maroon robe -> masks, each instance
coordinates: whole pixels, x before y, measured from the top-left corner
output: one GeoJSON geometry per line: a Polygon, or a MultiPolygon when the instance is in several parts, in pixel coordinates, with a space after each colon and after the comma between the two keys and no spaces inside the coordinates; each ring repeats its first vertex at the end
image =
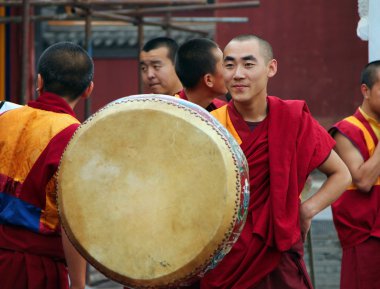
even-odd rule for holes
{"type": "MultiPolygon", "coordinates": [[[[5,167],[1,159],[10,158],[5,153],[0,155],[0,167],[3,174],[0,173],[0,193],[2,200],[13,199],[18,204],[20,213],[11,214],[12,211],[17,212],[13,206],[8,209],[2,206],[0,198],[0,289],[68,289],[68,278],[60,231],[60,225],[58,220],[47,223],[45,217],[50,217],[53,213],[48,213],[54,210],[47,200],[47,193],[54,192],[54,176],[57,170],[61,156],[65,147],[80,123],[75,118],[74,112],[64,99],[51,93],[45,93],[35,101],[28,102],[28,106],[36,109],[22,128],[10,133],[19,133],[17,140],[30,140],[37,155],[22,157],[23,150],[12,156],[12,161],[18,164],[25,159],[22,167],[28,169],[25,180],[21,181],[5,174],[9,168],[5,167]],[[51,121],[45,123],[46,127],[37,126],[37,130],[33,130],[34,119],[38,119],[42,110],[52,112],[51,121]],[[62,130],[54,133],[52,128],[62,117],[62,130]],[[39,143],[41,132],[48,136],[48,143],[39,143]],[[21,217],[30,211],[34,212],[37,216],[33,222],[29,216],[21,217]]],[[[17,120],[21,119],[23,107],[15,111],[10,111],[0,117],[11,117],[17,120]],[[14,112],[14,116],[10,115],[14,112]]]]}
{"type": "MultiPolygon", "coordinates": [[[[201,289],[250,289],[256,286],[262,286],[265,279],[271,272],[275,273],[284,260],[283,252],[295,253],[303,251],[295,250],[300,243],[299,211],[300,195],[309,173],[323,163],[329,155],[335,143],[324,128],[319,125],[312,117],[304,101],[284,101],[274,97],[268,97],[268,117],[251,132],[247,124],[231,103],[211,113],[238,139],[249,164],[251,196],[246,224],[238,240],[230,251],[216,268],[206,274],[201,281],[201,289]]],[[[311,286],[305,271],[304,289],[311,286]]],[[[298,261],[302,263],[302,256],[298,256],[298,261]]],[[[261,288],[272,288],[265,285],[261,288]]],[[[297,270],[301,271],[299,265],[297,270]]]]}
{"type": "MultiPolygon", "coordinates": [[[[380,212],[380,177],[375,184],[368,193],[362,192],[356,188],[355,184],[352,184],[332,206],[334,222],[343,250],[342,258],[341,277],[341,289],[367,289],[380,288],[380,212]]],[[[376,145],[378,145],[378,140],[376,134],[368,121],[358,108],[355,114],[335,124],[330,131],[333,136],[337,130],[348,139],[355,146],[362,156],[364,161],[367,161],[371,156],[376,145]]]]}
{"type": "Polygon", "coordinates": [[[342,259],[341,276],[340,289],[375,289],[380,288],[380,280],[379,276],[380,264],[380,239],[372,237],[353,247],[347,248],[343,250],[342,259]]]}

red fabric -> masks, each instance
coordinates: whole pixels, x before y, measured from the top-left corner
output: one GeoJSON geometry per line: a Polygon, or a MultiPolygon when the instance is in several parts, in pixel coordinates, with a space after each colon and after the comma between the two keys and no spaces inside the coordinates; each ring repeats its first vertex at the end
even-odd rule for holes
{"type": "Polygon", "coordinates": [[[339,199],[332,204],[332,208],[334,224],[338,234],[339,239],[343,249],[349,248],[363,242],[372,236],[380,238],[380,216],[379,212],[380,208],[380,186],[374,186],[369,193],[364,193],[357,190],[346,190],[339,199]]]}
{"type": "MultiPolygon", "coordinates": [[[[216,98],[212,100],[212,101],[205,109],[210,112],[225,105],[227,103],[224,101],[216,98]]],[[[180,96],[178,97],[185,100],[189,100],[188,99],[186,95],[184,90],[182,90],[176,95],[180,96]]]]}
{"type": "MultiPolygon", "coordinates": [[[[5,74],[11,85],[9,85],[9,94],[12,102],[21,103],[22,99],[20,96],[24,93],[21,89],[22,87],[22,76],[23,72],[22,70],[23,50],[24,38],[23,40],[24,29],[22,25],[9,25],[9,31],[7,31],[7,37],[6,41],[7,45],[7,63],[9,60],[9,69],[7,66],[5,74]]],[[[36,79],[35,62],[35,25],[31,22],[29,25],[27,37],[25,44],[28,45],[28,69],[26,81],[26,88],[25,95],[26,101],[33,98],[35,93],[34,87],[36,79]]],[[[6,9],[6,15],[11,16],[22,17],[25,9],[21,6],[17,7],[10,7],[6,9]]],[[[34,7],[30,6],[30,15],[34,15],[34,7]]],[[[2,39],[2,45],[4,43],[2,39]]]]}
{"type": "Polygon", "coordinates": [[[1,271],[0,279],[1,289],[61,289],[68,289],[67,271],[64,263],[54,261],[53,259],[42,256],[20,252],[8,251],[0,248],[0,273],[1,271]]]}
{"type": "Polygon", "coordinates": [[[234,107],[233,102],[228,103],[228,116],[242,141],[241,147],[247,159],[249,166],[251,195],[247,220],[240,237],[229,253],[214,270],[207,273],[201,281],[201,289],[208,289],[215,288],[222,289],[243,289],[252,288],[279,265],[283,251],[289,250],[300,238],[300,232],[298,215],[299,209],[299,196],[309,173],[323,163],[330,153],[335,143],[327,133],[311,116],[305,103],[301,101],[283,101],[275,97],[268,97],[268,117],[251,132],[247,124],[234,107]]]}
{"type": "Polygon", "coordinates": [[[16,251],[21,251],[27,253],[39,255],[51,258],[57,260],[64,261],[64,256],[61,237],[57,235],[46,235],[35,233],[26,229],[14,226],[2,225],[0,223],[0,248],[7,250],[16,251]]]}
{"type": "MultiPolygon", "coordinates": [[[[268,123],[266,144],[268,148],[259,152],[259,157],[263,154],[268,153],[268,161],[257,164],[257,157],[253,158],[250,156],[259,149],[255,147],[255,132],[258,128],[252,133],[246,123],[234,107],[232,101],[228,106],[228,112],[231,119],[242,140],[241,146],[247,158],[250,168],[260,165],[261,169],[256,173],[266,174],[269,179],[257,190],[265,190],[270,202],[267,212],[270,216],[264,220],[259,220],[262,224],[256,226],[256,232],[262,236],[268,246],[274,246],[281,251],[289,250],[300,237],[298,214],[298,206],[300,201],[299,196],[309,174],[326,160],[335,144],[335,142],[319,124],[312,117],[304,101],[284,101],[274,97],[268,97],[268,116],[262,124],[268,123]]],[[[251,188],[258,187],[257,182],[251,182],[251,188]]],[[[263,139],[263,131],[259,135],[263,139]]],[[[253,174],[251,170],[251,179],[253,174]]]]}
{"type": "Polygon", "coordinates": [[[248,126],[235,109],[231,102],[228,108],[228,113],[235,128],[242,140],[241,146],[248,161],[249,167],[251,194],[247,218],[244,228],[238,240],[230,251],[215,269],[207,273],[201,281],[201,288],[223,288],[227,289],[250,288],[273,270],[278,264],[281,257],[281,253],[273,248],[267,246],[263,240],[258,230],[262,222],[266,220],[270,204],[269,199],[269,169],[268,164],[269,160],[268,149],[268,118],[259,124],[253,132],[249,130],[248,126]]]}
{"type": "Polygon", "coordinates": [[[369,158],[369,153],[363,133],[361,129],[353,125],[349,122],[343,120],[335,125],[332,129],[329,130],[332,135],[334,135],[336,131],[338,131],[352,142],[353,139],[357,140],[352,144],[358,149],[364,160],[366,160],[369,158]]]}
{"type": "Polygon", "coordinates": [[[303,244],[301,240],[288,251],[282,254],[281,260],[279,264],[276,269],[266,276],[255,289],[295,289],[293,288],[302,289],[313,289],[312,284],[307,272],[306,266],[303,259],[303,244]]]}
{"type": "Polygon", "coordinates": [[[298,214],[299,196],[303,188],[309,174],[323,163],[328,157],[332,149],[335,145],[335,141],[329,136],[327,132],[311,115],[305,102],[293,100],[284,101],[278,98],[272,97],[268,97],[269,121],[269,130],[268,137],[270,161],[270,191],[273,223],[273,240],[267,239],[268,245],[273,245],[281,251],[287,250],[298,240],[300,232],[298,214]]]}
{"type": "Polygon", "coordinates": [[[180,96],[178,97],[185,100],[189,100],[188,99],[186,95],[184,90],[182,90],[176,95],[180,96]]]}
{"type": "MultiPolygon", "coordinates": [[[[363,131],[358,127],[347,121],[344,119],[337,123],[329,130],[330,134],[334,135],[337,130],[343,135],[347,137],[358,150],[361,154],[364,160],[368,160],[369,156],[369,152],[366,143],[363,131]]],[[[376,146],[378,142],[378,140],[375,133],[371,127],[369,123],[361,113],[358,108],[353,116],[357,118],[364,126],[370,134],[376,146]]]]}
{"type": "Polygon", "coordinates": [[[76,117],[76,116],[73,110],[65,100],[61,97],[52,93],[48,92],[44,92],[41,96],[36,99],[36,100],[28,102],[28,106],[39,109],[60,113],[64,113],[74,116],[72,117],[76,117]]]}
{"type": "Polygon", "coordinates": [[[379,276],[380,268],[380,238],[369,238],[364,242],[356,246],[349,248],[343,250],[341,273],[341,280],[340,289],[376,289],[380,288],[380,280],[379,276]]]}
{"type": "MultiPolygon", "coordinates": [[[[332,204],[332,209],[334,222],[341,244],[344,249],[360,244],[372,236],[380,238],[380,186],[373,186],[369,193],[363,193],[356,189],[350,189],[344,192],[338,200],[332,204]]],[[[370,156],[364,137],[364,135],[360,128],[344,120],[342,120],[333,126],[331,130],[332,135],[337,130],[349,139],[352,143],[359,151],[363,157],[364,161],[368,160],[370,156]]],[[[375,144],[377,144],[378,140],[369,123],[361,114],[358,109],[354,115],[368,130],[375,144]]]]}
{"type": "Polygon", "coordinates": [[[63,251],[56,248],[62,247],[61,237],[57,236],[48,236],[34,233],[24,229],[10,226],[0,225],[0,279],[1,289],[49,289],[53,288],[62,289],[68,289],[68,285],[67,270],[64,261],[63,251]]]}

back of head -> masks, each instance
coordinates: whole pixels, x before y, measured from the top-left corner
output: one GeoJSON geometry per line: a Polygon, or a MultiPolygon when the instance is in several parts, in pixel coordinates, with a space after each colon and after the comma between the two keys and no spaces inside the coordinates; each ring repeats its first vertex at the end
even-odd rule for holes
{"type": "Polygon", "coordinates": [[[248,41],[253,41],[251,40],[257,41],[260,47],[260,49],[266,61],[269,61],[273,59],[274,58],[273,51],[272,47],[269,42],[260,37],[256,35],[250,34],[242,34],[244,35],[240,35],[233,38],[230,42],[235,41],[239,42],[248,41]]]}
{"type": "Polygon", "coordinates": [[[149,51],[163,47],[166,47],[168,50],[168,57],[174,64],[175,58],[175,57],[178,47],[178,45],[176,41],[170,38],[166,37],[158,37],[150,40],[146,42],[142,49],[142,51],[149,52],[149,51]]]}
{"type": "Polygon", "coordinates": [[[186,42],[180,46],[177,52],[175,65],[175,69],[178,76],[182,84],[186,88],[192,88],[196,86],[204,75],[208,73],[212,74],[215,72],[217,60],[214,54],[214,50],[219,49],[216,43],[208,39],[204,38],[196,38],[186,42]]]}
{"type": "Polygon", "coordinates": [[[38,74],[40,74],[44,82],[44,90],[62,96],[68,97],[72,100],[74,100],[80,96],[90,84],[93,79],[94,67],[92,59],[83,48],[76,44],[68,42],[59,42],[47,48],[40,57],[38,64],[38,74]]]}
{"type": "Polygon", "coordinates": [[[380,80],[378,77],[378,73],[380,70],[380,60],[376,60],[371,62],[366,65],[361,74],[361,84],[365,84],[369,89],[372,89],[373,85],[378,81],[380,81],[380,80]]]}

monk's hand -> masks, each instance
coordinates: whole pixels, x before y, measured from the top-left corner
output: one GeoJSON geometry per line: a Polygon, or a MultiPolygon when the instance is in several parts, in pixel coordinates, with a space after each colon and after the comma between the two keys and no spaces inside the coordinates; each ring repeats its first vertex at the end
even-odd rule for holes
{"type": "Polygon", "coordinates": [[[311,226],[312,215],[310,213],[307,202],[305,202],[300,205],[300,213],[299,211],[300,217],[300,226],[302,241],[305,242],[306,238],[311,226]]]}

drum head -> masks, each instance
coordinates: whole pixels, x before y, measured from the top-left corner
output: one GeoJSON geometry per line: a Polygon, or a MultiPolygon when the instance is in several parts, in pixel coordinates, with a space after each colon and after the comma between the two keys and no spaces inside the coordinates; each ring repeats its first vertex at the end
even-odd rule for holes
{"type": "Polygon", "coordinates": [[[99,111],[79,127],[68,145],[62,158],[58,173],[58,205],[63,226],[74,245],[91,264],[108,277],[123,284],[141,288],[160,287],[182,284],[204,271],[232,233],[239,209],[241,186],[241,171],[229,143],[218,130],[192,108],[179,103],[175,99],[162,96],[143,95],[125,98],[114,102],[99,111]]]}

